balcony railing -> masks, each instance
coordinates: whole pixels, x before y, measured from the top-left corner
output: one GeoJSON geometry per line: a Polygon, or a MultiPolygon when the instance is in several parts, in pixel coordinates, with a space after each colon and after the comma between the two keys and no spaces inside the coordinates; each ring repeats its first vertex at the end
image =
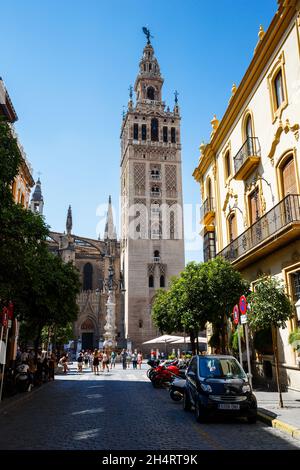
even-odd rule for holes
{"type": "Polygon", "coordinates": [[[243,259],[253,251],[256,257],[259,256],[259,247],[268,245],[269,250],[265,250],[264,254],[276,248],[281,244],[287,243],[285,242],[300,235],[300,195],[288,195],[283,199],[268,212],[259,219],[244,232],[217,254],[221,256],[233,263],[243,259]]]}
{"type": "Polygon", "coordinates": [[[201,221],[204,221],[202,222],[207,223],[206,219],[210,217],[210,216],[214,216],[215,209],[214,202],[214,198],[210,197],[205,200],[200,209],[200,213],[201,221]]]}
{"type": "Polygon", "coordinates": [[[161,191],[150,191],[150,195],[153,197],[161,197],[161,191]]]}
{"type": "Polygon", "coordinates": [[[153,260],[154,263],[160,263],[160,257],[154,257],[153,260]]]}
{"type": "Polygon", "coordinates": [[[260,159],[261,151],[259,141],[257,137],[248,137],[234,158],[234,162],[235,178],[239,180],[247,178],[254,168],[258,166],[260,159]]]}
{"type": "Polygon", "coordinates": [[[156,174],[150,173],[150,179],[153,180],[159,180],[161,179],[161,175],[160,174],[156,174]]]}

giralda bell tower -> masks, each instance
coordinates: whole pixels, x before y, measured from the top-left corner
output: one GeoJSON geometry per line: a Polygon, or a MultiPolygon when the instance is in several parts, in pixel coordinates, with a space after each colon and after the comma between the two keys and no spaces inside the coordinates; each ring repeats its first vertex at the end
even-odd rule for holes
{"type": "Polygon", "coordinates": [[[156,291],[160,288],[167,288],[171,277],[180,273],[184,268],[184,249],[181,162],[180,125],[180,114],[177,91],[175,94],[175,104],[171,112],[162,99],[162,88],[164,81],[151,43],[149,30],[143,28],[148,40],[139,64],[139,72],[133,89],[136,95],[135,105],[133,101],[133,91],[131,86],[127,113],[123,117],[121,132],[121,265],[124,278],[124,294],[125,334],[127,341],[133,348],[145,349],[141,343],[154,337],[159,333],[151,319],[151,308],[156,291]]]}

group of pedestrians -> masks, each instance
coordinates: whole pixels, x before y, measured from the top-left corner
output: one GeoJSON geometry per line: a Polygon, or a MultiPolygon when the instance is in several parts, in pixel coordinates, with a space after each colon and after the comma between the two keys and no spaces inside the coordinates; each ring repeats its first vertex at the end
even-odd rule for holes
{"type": "Polygon", "coordinates": [[[142,353],[141,351],[137,352],[137,349],[133,352],[123,349],[121,353],[121,357],[123,369],[130,368],[130,364],[132,363],[133,370],[138,368],[141,369],[141,367],[143,359],[142,353]]]}
{"type": "MultiPolygon", "coordinates": [[[[143,357],[141,351],[137,352],[137,349],[133,352],[123,349],[119,356],[116,351],[107,352],[109,351],[98,349],[94,349],[94,351],[89,350],[85,351],[84,350],[80,351],[77,357],[77,369],[78,373],[82,373],[84,369],[90,369],[95,375],[99,375],[102,372],[109,371],[116,367],[117,360],[121,361],[124,369],[130,368],[131,363],[133,369],[141,368],[143,357]]],[[[66,374],[69,370],[68,364],[69,360],[68,354],[63,354],[59,362],[63,368],[63,372],[66,374]]]]}

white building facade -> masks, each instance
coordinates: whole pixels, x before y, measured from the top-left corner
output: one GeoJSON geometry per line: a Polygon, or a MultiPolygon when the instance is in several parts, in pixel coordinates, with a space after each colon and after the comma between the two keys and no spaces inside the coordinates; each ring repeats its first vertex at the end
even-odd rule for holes
{"type": "MultiPolygon", "coordinates": [[[[289,294],[295,303],[300,299],[300,146],[299,137],[300,113],[300,2],[278,0],[278,9],[267,31],[260,28],[259,37],[252,60],[239,86],[232,85],[232,94],[226,111],[220,123],[214,116],[210,143],[200,145],[201,156],[193,177],[200,183],[203,206],[201,214],[202,233],[204,244],[204,259],[208,260],[219,254],[229,261],[254,285],[259,276],[266,274],[282,279],[289,294]]],[[[288,342],[289,333],[300,325],[295,311],[295,316],[279,334],[280,369],[283,383],[288,387],[300,390],[300,368],[299,355],[288,342]]],[[[275,376],[272,354],[256,355],[256,373],[271,381],[275,376]]]]}

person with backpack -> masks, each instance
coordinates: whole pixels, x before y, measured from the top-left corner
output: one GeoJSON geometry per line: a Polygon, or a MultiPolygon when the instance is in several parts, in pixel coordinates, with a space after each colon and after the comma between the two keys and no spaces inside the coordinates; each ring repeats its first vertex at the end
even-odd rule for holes
{"type": "Polygon", "coordinates": [[[116,357],[117,359],[117,353],[114,351],[111,352],[111,358],[110,356],[111,361],[110,361],[111,363],[111,368],[110,366],[111,370],[114,366],[115,369],[116,357]]]}
{"type": "Polygon", "coordinates": [[[84,357],[83,359],[83,355],[81,351],[77,359],[78,367],[78,372],[81,373],[82,373],[83,361],[84,357]]]}

